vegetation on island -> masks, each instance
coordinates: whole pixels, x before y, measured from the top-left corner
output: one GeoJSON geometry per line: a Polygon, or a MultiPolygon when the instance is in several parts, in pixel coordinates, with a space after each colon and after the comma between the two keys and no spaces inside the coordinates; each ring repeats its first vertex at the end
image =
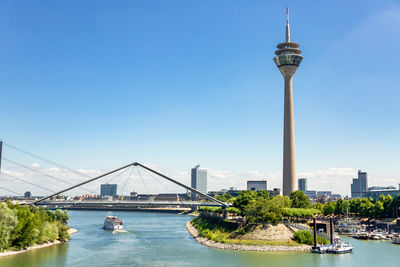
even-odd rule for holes
{"type": "MultiPolygon", "coordinates": [[[[293,239],[298,243],[302,244],[313,245],[314,243],[314,238],[313,234],[309,231],[305,230],[298,230],[298,231],[294,233],[294,235],[293,239]]],[[[319,236],[317,236],[317,243],[326,245],[330,243],[330,241],[326,239],[319,236]]]]}
{"type": "Polygon", "coordinates": [[[293,246],[297,246],[301,244],[291,240],[289,241],[277,241],[255,240],[245,240],[236,238],[234,237],[240,236],[246,233],[246,227],[236,228],[228,222],[223,222],[212,219],[200,216],[193,219],[191,223],[198,231],[199,235],[208,239],[211,240],[222,243],[229,244],[254,245],[293,246]]]}
{"type": "Polygon", "coordinates": [[[41,207],[39,208],[28,206],[13,205],[10,201],[5,202],[0,202],[0,252],[6,250],[17,250],[34,245],[56,240],[65,241],[69,240],[68,227],[67,225],[69,218],[68,214],[64,211],[58,210],[54,211],[46,210],[41,207]]]}
{"type": "MultiPolygon", "coordinates": [[[[210,216],[206,216],[212,214],[220,215],[224,212],[221,207],[200,207],[200,216],[192,220],[192,224],[198,229],[199,235],[213,241],[231,244],[254,245],[275,245],[294,246],[302,244],[309,244],[309,240],[308,235],[301,232],[294,240],[279,241],[271,240],[247,240],[242,238],[254,225],[265,224],[276,225],[284,219],[290,219],[295,220],[311,218],[316,214],[321,214],[323,211],[311,207],[309,199],[300,191],[293,192],[290,196],[277,196],[271,197],[267,191],[261,191],[257,192],[249,191],[242,191],[237,197],[233,198],[229,195],[223,195],[219,197],[219,200],[232,203],[233,207],[226,208],[226,212],[231,216],[242,218],[245,224],[241,226],[225,220],[217,220],[210,216]]],[[[319,237],[318,242],[325,244],[330,241],[319,237]]]]}
{"type": "MultiPolygon", "coordinates": [[[[252,223],[269,223],[276,224],[284,218],[292,219],[309,218],[313,217],[316,214],[321,214],[322,210],[311,207],[310,202],[306,195],[300,191],[292,192],[290,196],[279,196],[271,197],[267,191],[261,191],[257,192],[251,191],[243,191],[235,198],[229,198],[227,202],[231,202],[233,206],[226,209],[228,213],[245,217],[247,222],[252,223]]],[[[201,207],[200,210],[207,212],[213,212],[217,214],[222,214],[222,207],[201,207]]],[[[221,199],[228,199],[222,195],[221,199]]]]}
{"type": "MultiPolygon", "coordinates": [[[[238,228],[235,228],[225,220],[213,220],[211,214],[221,215],[223,211],[221,207],[200,207],[200,216],[192,220],[192,224],[198,229],[200,236],[219,242],[227,243],[256,244],[260,245],[265,244],[283,244],[287,245],[300,244],[304,244],[313,245],[313,234],[307,230],[300,230],[295,233],[293,237],[293,241],[288,243],[276,241],[250,240],[242,240],[236,238],[245,234],[250,224],[270,224],[275,225],[284,220],[299,221],[305,223],[316,215],[347,215],[351,216],[375,218],[396,217],[398,208],[400,205],[400,194],[394,198],[389,195],[387,196],[382,195],[375,201],[371,198],[359,198],[347,200],[341,199],[324,203],[316,203],[311,205],[307,196],[301,191],[292,192],[289,196],[277,196],[271,197],[267,191],[261,191],[257,192],[249,191],[243,191],[236,197],[226,194],[215,197],[218,199],[225,202],[231,203],[233,207],[226,208],[226,211],[230,217],[243,218],[240,220],[246,224],[238,228]]],[[[321,244],[327,244],[330,242],[322,237],[317,237],[317,242],[321,244]]]]}
{"type": "MultiPolygon", "coordinates": [[[[280,217],[280,213],[283,217],[300,218],[309,218],[316,214],[331,215],[344,215],[375,218],[396,218],[399,214],[398,209],[400,206],[400,194],[393,198],[391,195],[382,195],[375,201],[371,198],[358,198],[347,200],[340,199],[336,201],[330,201],[323,204],[318,202],[311,205],[309,199],[302,191],[299,190],[291,193],[289,197],[279,196],[271,198],[266,190],[257,192],[249,191],[244,191],[239,193],[238,197],[234,198],[227,194],[217,196],[218,199],[230,203],[240,211],[238,214],[242,216],[251,217],[253,213],[259,222],[262,216],[258,216],[259,210],[265,212],[275,210],[277,216],[272,216],[271,223],[280,217]]],[[[267,222],[271,216],[264,217],[267,222]]]]}

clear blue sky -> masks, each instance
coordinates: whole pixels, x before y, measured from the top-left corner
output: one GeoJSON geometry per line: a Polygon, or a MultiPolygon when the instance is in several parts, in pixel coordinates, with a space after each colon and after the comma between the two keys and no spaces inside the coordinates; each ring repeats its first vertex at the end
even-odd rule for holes
{"type": "MultiPolygon", "coordinates": [[[[135,160],[177,171],[186,171],[199,162],[205,168],[243,173],[254,170],[280,173],[282,168],[283,99],[283,80],[272,59],[278,43],[284,40],[285,6],[290,6],[292,40],[299,42],[304,59],[294,78],[294,91],[297,169],[299,174],[315,173],[333,168],[361,169],[370,173],[373,185],[394,178],[399,181],[400,119],[399,66],[400,58],[400,5],[397,1],[170,1],[0,1],[0,138],[4,141],[75,168],[107,170],[135,160]]],[[[333,189],[347,193],[352,177],[337,176],[345,186],[333,185],[333,189]]],[[[217,187],[229,187],[221,182],[217,187]]],[[[8,157],[18,160],[17,155],[8,157]]]]}

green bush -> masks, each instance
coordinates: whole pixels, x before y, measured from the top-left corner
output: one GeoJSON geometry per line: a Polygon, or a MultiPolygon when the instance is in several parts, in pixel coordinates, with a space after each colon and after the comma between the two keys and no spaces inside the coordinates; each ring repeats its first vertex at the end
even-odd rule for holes
{"type": "Polygon", "coordinates": [[[305,244],[312,245],[313,243],[313,236],[309,231],[305,230],[298,230],[294,235],[293,239],[297,242],[301,244],[305,244]]]}
{"type": "Polygon", "coordinates": [[[211,212],[219,214],[222,214],[222,208],[220,207],[214,207],[204,206],[200,206],[199,209],[201,211],[207,212],[211,212]]]}
{"type": "MultiPolygon", "coordinates": [[[[293,239],[298,243],[303,244],[314,245],[314,239],[313,235],[310,231],[306,230],[299,230],[294,234],[294,238],[293,239]]],[[[330,243],[330,241],[326,239],[319,236],[317,236],[317,243],[319,244],[323,244],[325,245],[330,243]]]]}

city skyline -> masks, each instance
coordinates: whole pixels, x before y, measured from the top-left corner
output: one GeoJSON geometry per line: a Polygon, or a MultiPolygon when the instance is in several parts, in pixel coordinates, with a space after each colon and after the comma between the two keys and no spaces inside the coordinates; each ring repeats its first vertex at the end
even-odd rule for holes
{"type": "MultiPolygon", "coordinates": [[[[396,140],[400,132],[399,106],[400,96],[396,86],[396,66],[400,53],[395,47],[400,27],[400,5],[393,0],[385,3],[363,2],[326,4],[255,3],[251,6],[242,6],[239,2],[228,4],[179,3],[166,7],[161,4],[156,8],[144,3],[124,3],[117,7],[103,2],[96,6],[96,14],[86,12],[88,7],[77,2],[67,8],[60,4],[49,4],[55,13],[23,1],[4,3],[0,12],[0,53],[3,57],[0,67],[1,114],[6,114],[0,127],[1,139],[6,142],[55,160],[73,168],[101,172],[132,161],[140,161],[157,166],[164,171],[183,179],[189,176],[188,168],[197,162],[209,169],[210,191],[224,186],[245,187],[245,177],[266,179],[270,187],[281,187],[281,141],[283,109],[280,75],[270,58],[276,43],[283,40],[284,8],[289,4],[292,11],[292,27],[306,56],[294,87],[298,177],[308,177],[309,187],[350,195],[350,184],[359,169],[367,171],[370,185],[397,185],[399,178],[397,165],[399,144],[396,140]],[[382,46],[391,51],[390,57],[381,57],[382,46]]],[[[3,156],[18,161],[19,156],[5,147],[3,156]]],[[[27,164],[44,164],[28,159],[20,159],[27,164]]],[[[3,162],[3,169],[10,169],[11,164],[3,162]]]]}

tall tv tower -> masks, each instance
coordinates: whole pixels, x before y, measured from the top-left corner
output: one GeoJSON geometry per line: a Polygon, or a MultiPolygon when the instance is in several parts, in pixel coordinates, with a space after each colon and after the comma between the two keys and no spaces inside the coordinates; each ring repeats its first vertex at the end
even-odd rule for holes
{"type": "Polygon", "coordinates": [[[282,74],[284,78],[284,86],[285,90],[284,97],[284,133],[283,156],[283,195],[288,195],[297,189],[296,178],[296,169],[295,146],[294,124],[293,103],[293,98],[292,83],[293,77],[303,58],[300,54],[302,50],[298,50],[299,44],[290,41],[289,12],[288,8],[286,8],[287,19],[286,28],[286,41],[277,45],[278,50],[275,53],[274,61],[282,74]]]}

